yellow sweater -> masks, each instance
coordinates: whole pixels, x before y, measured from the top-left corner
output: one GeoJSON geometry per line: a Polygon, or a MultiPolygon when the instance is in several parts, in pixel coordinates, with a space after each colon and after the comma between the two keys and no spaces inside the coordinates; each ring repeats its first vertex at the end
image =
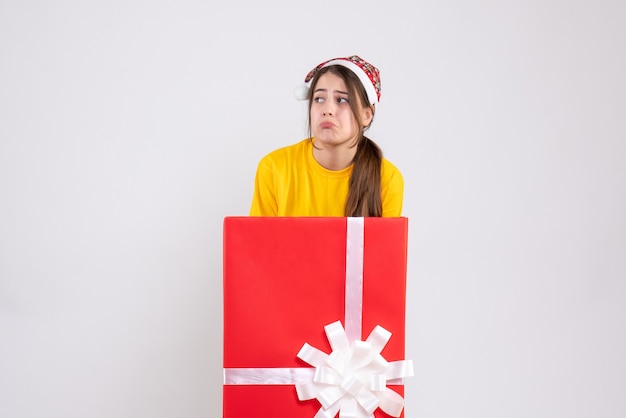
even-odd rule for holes
{"type": "MultiPolygon", "coordinates": [[[[256,174],[254,194],[249,216],[314,216],[343,217],[352,167],[337,171],[325,169],[313,158],[312,140],[306,139],[296,144],[276,150],[267,155],[259,162],[256,174]]],[[[400,171],[384,158],[381,170],[383,217],[396,217],[401,216],[404,183],[400,171]]]]}

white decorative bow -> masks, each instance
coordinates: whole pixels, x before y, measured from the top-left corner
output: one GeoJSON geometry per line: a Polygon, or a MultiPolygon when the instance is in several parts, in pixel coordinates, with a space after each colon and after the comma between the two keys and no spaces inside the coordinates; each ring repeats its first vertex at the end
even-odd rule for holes
{"type": "Polygon", "coordinates": [[[391,333],[379,325],[371,332],[366,341],[355,341],[351,346],[340,320],[325,326],[325,330],[332,349],[330,356],[305,342],[297,356],[316,368],[312,381],[295,384],[299,400],[318,399],[322,406],[318,411],[314,418],[334,418],[339,411],[339,418],[374,418],[373,412],[379,408],[392,417],[400,417],[404,404],[404,399],[396,392],[387,387],[387,381],[413,376],[413,365],[411,360],[387,362],[380,353],[391,337],[391,333]]]}

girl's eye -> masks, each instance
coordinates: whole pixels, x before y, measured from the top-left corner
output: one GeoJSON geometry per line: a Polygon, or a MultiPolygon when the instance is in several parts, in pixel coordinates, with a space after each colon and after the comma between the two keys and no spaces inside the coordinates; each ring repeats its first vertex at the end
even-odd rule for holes
{"type": "Polygon", "coordinates": [[[348,99],[346,98],[340,97],[342,98],[338,98],[337,101],[339,103],[348,103],[348,99]]]}
{"type": "Polygon", "coordinates": [[[323,101],[324,99],[323,98],[318,96],[319,97],[314,97],[314,99],[313,100],[318,103],[324,102],[323,101]]]}

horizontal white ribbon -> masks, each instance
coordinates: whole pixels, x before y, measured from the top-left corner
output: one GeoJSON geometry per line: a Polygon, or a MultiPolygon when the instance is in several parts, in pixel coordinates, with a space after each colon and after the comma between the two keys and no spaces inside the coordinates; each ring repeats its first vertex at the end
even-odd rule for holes
{"type": "MultiPolygon", "coordinates": [[[[297,368],[223,368],[223,384],[228,385],[293,385],[311,380],[314,376],[315,372],[315,368],[305,367],[297,368]]],[[[387,384],[392,385],[404,385],[404,378],[387,379],[387,384]]],[[[399,372],[394,375],[401,375],[399,372]]],[[[393,366],[394,362],[389,364],[393,366]]]]}
{"type": "Polygon", "coordinates": [[[224,369],[224,384],[229,385],[292,385],[303,382],[309,381],[314,377],[315,368],[299,367],[301,368],[228,368],[224,369]]]}

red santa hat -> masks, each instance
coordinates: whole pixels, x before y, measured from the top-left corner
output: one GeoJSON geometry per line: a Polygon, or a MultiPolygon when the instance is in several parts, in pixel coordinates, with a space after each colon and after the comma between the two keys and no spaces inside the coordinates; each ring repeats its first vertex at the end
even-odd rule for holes
{"type": "Polygon", "coordinates": [[[339,65],[347,68],[353,72],[359,78],[367,93],[370,104],[374,105],[378,104],[380,100],[381,90],[380,73],[378,69],[358,56],[353,54],[353,56],[342,58],[335,58],[324,62],[320,64],[308,73],[304,80],[304,84],[298,87],[294,93],[295,97],[299,100],[307,100],[311,81],[320,69],[333,65],[339,65]]]}

